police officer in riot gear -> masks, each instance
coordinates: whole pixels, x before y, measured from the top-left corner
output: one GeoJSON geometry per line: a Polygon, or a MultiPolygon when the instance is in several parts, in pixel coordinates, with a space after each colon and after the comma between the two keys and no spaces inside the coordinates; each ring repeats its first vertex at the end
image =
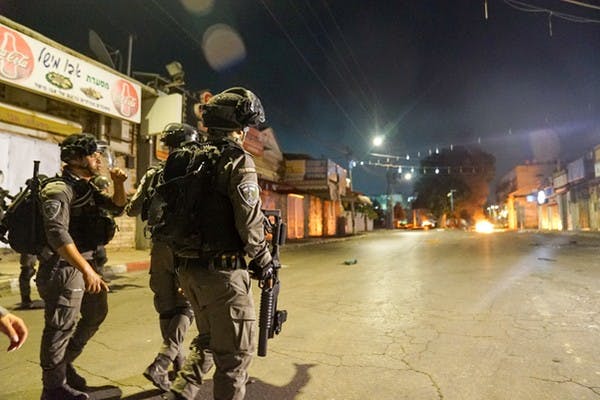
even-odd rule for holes
{"type": "Polygon", "coordinates": [[[109,210],[115,213],[121,212],[126,202],[124,183],[127,177],[123,171],[117,168],[110,170],[115,192],[111,198],[99,192],[89,181],[98,173],[102,163],[95,138],[89,134],[74,134],[69,136],[60,144],[62,160],[65,164],[60,178],[52,178],[41,190],[42,212],[47,245],[40,255],[40,264],[36,281],[39,292],[45,302],[45,325],[43,330],[40,355],[43,387],[42,400],[86,399],[90,397],[83,391],[87,388],[85,379],[76,372],[72,363],[81,353],[88,340],[95,334],[107,313],[107,285],[95,268],[94,253],[98,245],[107,243],[115,232],[110,219],[103,217],[103,210],[109,210]]]}
{"type": "MultiPolygon", "coordinates": [[[[179,371],[183,365],[185,358],[182,352],[182,346],[185,335],[193,319],[193,314],[190,303],[179,290],[179,284],[175,270],[173,253],[167,244],[153,237],[151,253],[150,272],[150,287],[154,294],[154,305],[159,317],[159,325],[163,342],[155,359],[142,374],[156,386],[167,392],[171,386],[167,371],[172,363],[174,371],[179,371]]],[[[156,185],[159,183],[163,166],[162,162],[156,166],[150,167],[140,181],[137,191],[127,205],[125,210],[128,216],[141,215],[143,220],[147,220],[153,211],[150,207],[150,201],[156,185]]],[[[183,143],[199,141],[198,133],[191,125],[178,123],[169,123],[163,130],[160,141],[172,151],[183,143]]]]}
{"type": "Polygon", "coordinates": [[[250,276],[244,256],[248,255],[252,260],[250,264],[257,277],[267,279],[272,268],[272,261],[264,234],[264,216],[261,210],[260,189],[258,185],[256,169],[252,156],[243,150],[242,144],[250,126],[256,126],[264,121],[264,111],[258,98],[250,90],[239,87],[227,90],[211,98],[202,108],[203,125],[208,129],[208,143],[200,151],[213,152],[207,156],[214,164],[211,188],[207,188],[201,201],[204,212],[196,222],[203,241],[194,249],[188,246],[180,249],[174,247],[178,274],[184,292],[191,301],[199,334],[193,343],[194,351],[189,354],[186,363],[171,386],[171,391],[162,396],[168,399],[194,399],[214,361],[214,399],[240,400],[244,398],[249,366],[255,347],[255,335],[256,315],[251,291],[250,276]]]}

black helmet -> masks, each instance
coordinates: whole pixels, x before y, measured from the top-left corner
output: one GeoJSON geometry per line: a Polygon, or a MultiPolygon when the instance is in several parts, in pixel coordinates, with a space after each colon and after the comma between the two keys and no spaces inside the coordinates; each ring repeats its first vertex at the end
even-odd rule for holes
{"type": "Polygon", "coordinates": [[[265,117],[264,110],[260,101],[256,95],[247,89],[240,87],[235,87],[226,90],[210,98],[207,103],[202,106],[202,115],[203,125],[210,130],[229,131],[241,129],[251,126],[256,126],[265,122],[265,117]]]}
{"type": "Polygon", "coordinates": [[[169,123],[164,127],[160,140],[164,145],[173,148],[179,147],[183,142],[195,141],[199,141],[199,135],[196,129],[195,129],[190,125],[183,123],[169,123]]]}
{"type": "Polygon", "coordinates": [[[60,157],[62,161],[67,162],[74,159],[91,155],[97,151],[97,145],[96,138],[92,135],[88,133],[83,133],[79,134],[73,134],[64,139],[62,143],[59,144],[61,151],[60,157]]]}

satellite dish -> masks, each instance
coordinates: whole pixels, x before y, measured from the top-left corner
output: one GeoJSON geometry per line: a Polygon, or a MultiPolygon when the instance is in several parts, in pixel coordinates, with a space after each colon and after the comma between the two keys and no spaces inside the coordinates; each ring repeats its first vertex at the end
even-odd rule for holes
{"type": "Polygon", "coordinates": [[[104,43],[98,34],[94,30],[89,30],[89,46],[91,50],[99,61],[115,70],[115,65],[111,56],[104,43]]]}

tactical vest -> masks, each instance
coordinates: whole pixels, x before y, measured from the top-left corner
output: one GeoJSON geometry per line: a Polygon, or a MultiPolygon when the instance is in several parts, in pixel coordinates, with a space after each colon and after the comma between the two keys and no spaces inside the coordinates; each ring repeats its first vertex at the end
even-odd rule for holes
{"type": "Polygon", "coordinates": [[[163,214],[161,223],[155,226],[152,232],[154,238],[167,242],[176,254],[182,256],[200,256],[224,253],[242,253],[244,245],[235,227],[234,211],[225,187],[219,187],[218,175],[224,171],[227,164],[244,154],[241,148],[228,141],[222,141],[191,145],[176,150],[169,155],[163,173],[163,183],[156,187],[156,191],[164,200],[163,214]]]}
{"type": "Polygon", "coordinates": [[[116,224],[111,214],[99,205],[103,200],[103,196],[95,187],[85,180],[76,180],[65,175],[62,179],[73,189],[74,195],[74,199],[71,204],[69,228],[69,233],[78,249],[82,253],[88,251],[96,250],[99,245],[104,245],[110,242],[116,231],[116,224]]]}
{"type": "Polygon", "coordinates": [[[244,154],[242,149],[229,145],[222,150],[223,156],[216,164],[212,183],[206,192],[206,196],[199,202],[200,208],[198,229],[201,233],[207,248],[213,251],[230,253],[243,251],[244,244],[237,231],[235,224],[235,217],[232,203],[227,194],[227,187],[219,187],[216,184],[218,174],[223,172],[227,164],[244,154]]]}

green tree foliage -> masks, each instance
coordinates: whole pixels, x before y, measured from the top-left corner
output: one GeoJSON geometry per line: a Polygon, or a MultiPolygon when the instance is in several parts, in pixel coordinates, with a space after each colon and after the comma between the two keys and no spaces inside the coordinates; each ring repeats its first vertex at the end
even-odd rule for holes
{"type": "Polygon", "coordinates": [[[479,148],[468,148],[456,145],[452,150],[444,149],[438,154],[434,154],[421,161],[420,176],[414,187],[418,197],[413,204],[413,208],[427,208],[438,218],[445,214],[451,214],[451,206],[448,194],[453,189],[454,215],[469,219],[477,218],[483,215],[483,211],[489,192],[489,183],[493,180],[495,173],[495,157],[479,148]]]}

